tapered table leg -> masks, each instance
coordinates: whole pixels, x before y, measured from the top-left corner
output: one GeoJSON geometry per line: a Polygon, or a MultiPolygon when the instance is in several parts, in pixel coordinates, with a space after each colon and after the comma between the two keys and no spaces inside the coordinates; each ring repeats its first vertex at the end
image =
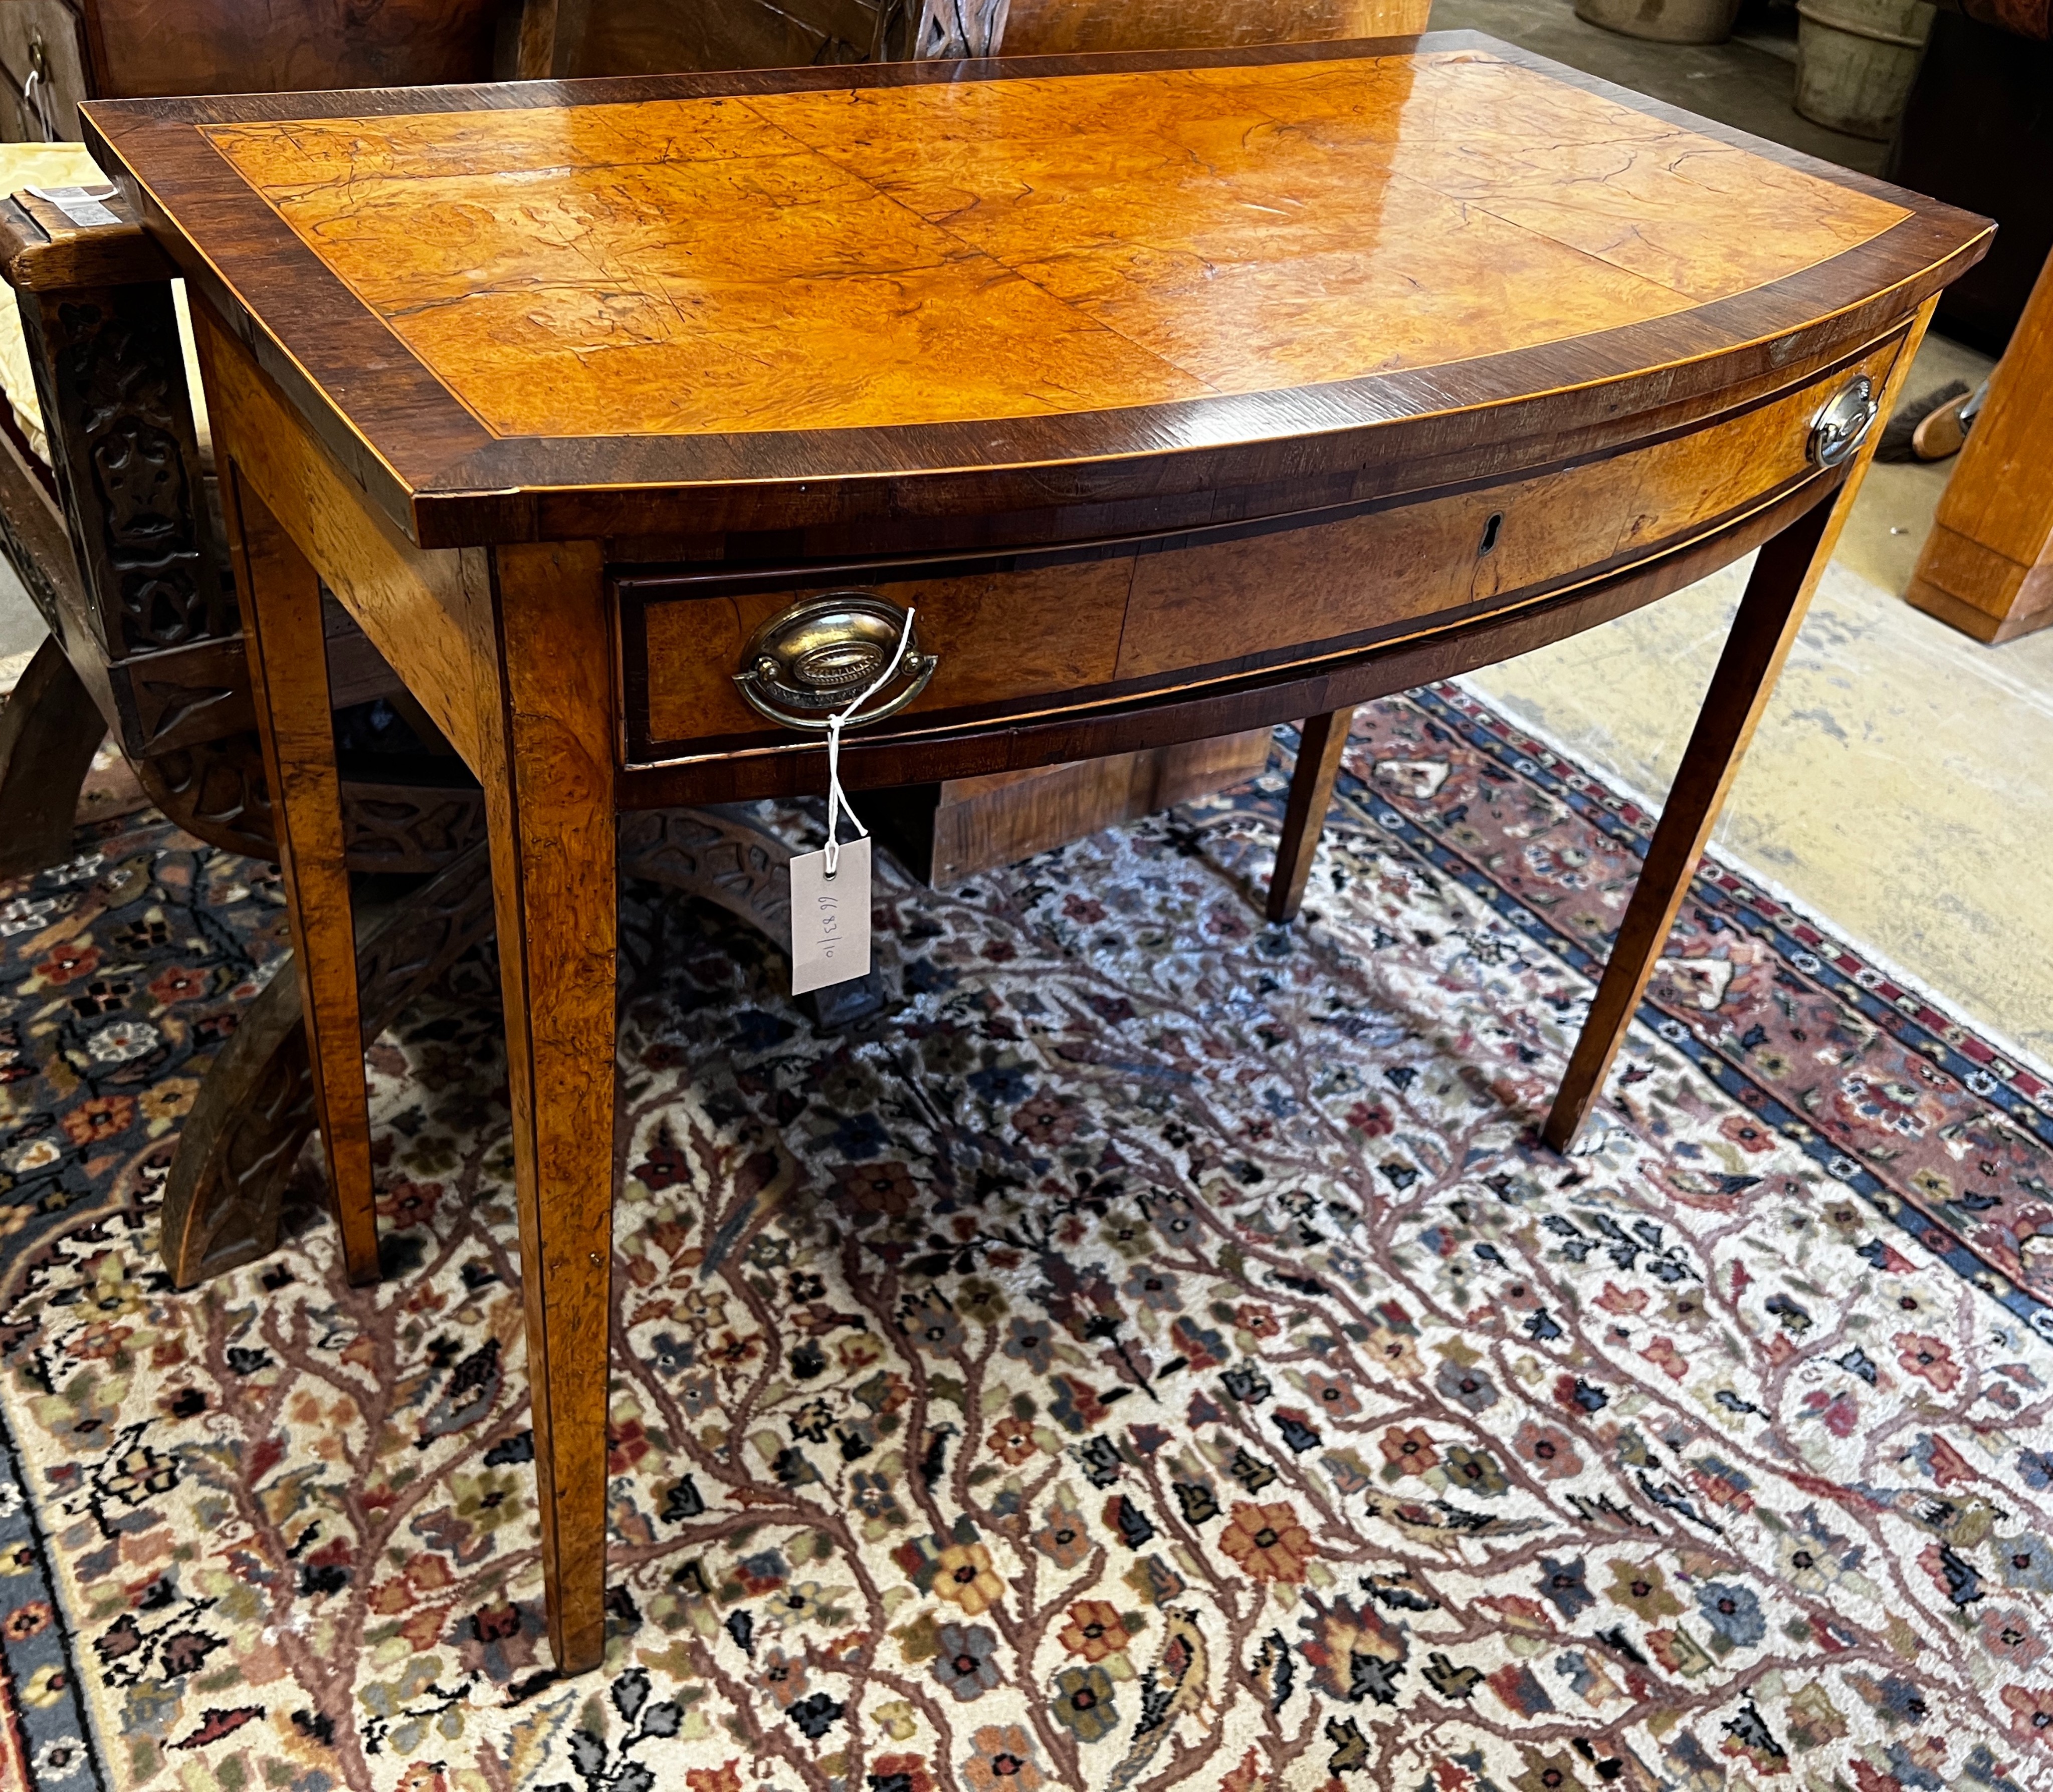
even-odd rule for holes
{"type": "Polygon", "coordinates": [[[357,1285],[377,1280],[379,1262],[355,941],[318,575],[253,490],[232,471],[221,488],[244,606],[245,638],[267,778],[273,794],[280,864],[285,880],[318,1118],[348,1280],[357,1285]]]}
{"type": "Polygon", "coordinates": [[[1307,719],[1301,725],[1300,749],[1290,787],[1266,912],[1270,922],[1281,923],[1293,920],[1300,910],[1348,734],[1354,709],[1351,707],[1307,719]]]}
{"type": "Polygon", "coordinates": [[[1571,1143],[1602,1086],[1662,951],[1733,778],[1801,622],[1835,504],[1823,500],[1762,547],[1611,952],[1601,982],[1542,1133],[1557,1151],[1571,1143]]]}
{"type": "MultiPolygon", "coordinates": [[[[1543,1130],[1544,1139],[1558,1151],[1571,1145],[1604,1083],[1663,948],[1710,833],[1855,497],[1881,431],[1873,428],[1837,492],[1817,504],[1761,547],[1587,1018],[1543,1130]]],[[[1907,374],[1934,304],[1927,300],[1900,351],[1878,402],[1878,416],[1887,418],[1907,374]]]]}
{"type": "Polygon", "coordinates": [[[504,993],[535,1446],[552,1645],[560,1671],[575,1673],[599,1665],[604,1652],[607,1387],[614,1160],[617,882],[610,676],[600,557],[591,543],[498,549],[496,558],[500,692],[484,727],[491,851],[504,993]]]}

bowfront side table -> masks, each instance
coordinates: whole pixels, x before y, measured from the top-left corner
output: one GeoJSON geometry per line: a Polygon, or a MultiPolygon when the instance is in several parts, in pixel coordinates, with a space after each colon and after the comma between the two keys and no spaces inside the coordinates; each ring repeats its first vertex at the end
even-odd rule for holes
{"type": "Polygon", "coordinates": [[[484,786],[500,943],[549,1627],[559,1666],[587,1668],[603,1654],[618,813],[823,790],[820,720],[874,676],[915,606],[917,646],[842,763],[858,789],[1003,772],[1309,719],[1276,890],[1293,901],[1353,704],[1520,653],[1643,605],[1757,547],[1752,580],[1545,1132],[1571,1139],[1615,1051],[1939,288],[1984,251],[1984,221],[1723,130],[1471,34],[1309,46],[88,105],[91,147],[190,280],[280,832],[335,1206],[352,1276],[378,1272],[355,963],[320,616],[324,587],[353,616],[484,786]]]}

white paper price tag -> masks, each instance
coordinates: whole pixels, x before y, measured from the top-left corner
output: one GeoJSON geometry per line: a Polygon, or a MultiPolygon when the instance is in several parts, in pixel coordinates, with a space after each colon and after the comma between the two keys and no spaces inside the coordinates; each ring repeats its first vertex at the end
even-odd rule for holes
{"type": "Polygon", "coordinates": [[[107,186],[96,194],[79,186],[29,188],[28,191],[57,207],[74,225],[84,228],[117,225],[122,220],[100,200],[112,196],[114,188],[107,186]]]}
{"type": "Polygon", "coordinates": [[[795,857],[790,862],[792,987],[794,995],[866,976],[871,966],[871,842],[866,834],[839,845],[835,874],[828,876],[825,849],[795,857]]]}

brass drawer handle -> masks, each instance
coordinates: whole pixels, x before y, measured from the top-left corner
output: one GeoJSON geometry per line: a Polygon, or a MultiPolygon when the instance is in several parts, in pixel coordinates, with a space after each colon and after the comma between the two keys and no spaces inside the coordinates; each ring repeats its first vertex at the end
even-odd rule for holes
{"type": "MultiPolygon", "coordinates": [[[[745,647],[735,680],[744,698],[761,715],[789,727],[825,731],[830,714],[846,708],[885,669],[909,625],[906,612],[874,593],[843,590],[798,602],[757,629],[745,647]]],[[[921,695],[938,665],[938,656],[921,653],[915,632],[907,641],[897,675],[905,681],[889,696],[880,696],[850,726],[864,725],[894,715],[921,695]]]]}
{"type": "Polygon", "coordinates": [[[1817,414],[1812,422],[1808,445],[1808,458],[1820,469],[1831,469],[1845,462],[1861,445],[1876,421],[1879,408],[1870,378],[1864,374],[1856,375],[1817,414]]]}

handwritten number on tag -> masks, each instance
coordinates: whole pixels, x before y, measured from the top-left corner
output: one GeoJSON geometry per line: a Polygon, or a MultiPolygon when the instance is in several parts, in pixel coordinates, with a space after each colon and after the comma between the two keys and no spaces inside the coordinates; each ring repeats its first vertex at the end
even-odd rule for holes
{"type": "Polygon", "coordinates": [[[828,877],[824,850],[795,857],[791,862],[793,991],[795,994],[862,978],[870,970],[871,841],[864,835],[840,845],[836,873],[828,877]]]}

